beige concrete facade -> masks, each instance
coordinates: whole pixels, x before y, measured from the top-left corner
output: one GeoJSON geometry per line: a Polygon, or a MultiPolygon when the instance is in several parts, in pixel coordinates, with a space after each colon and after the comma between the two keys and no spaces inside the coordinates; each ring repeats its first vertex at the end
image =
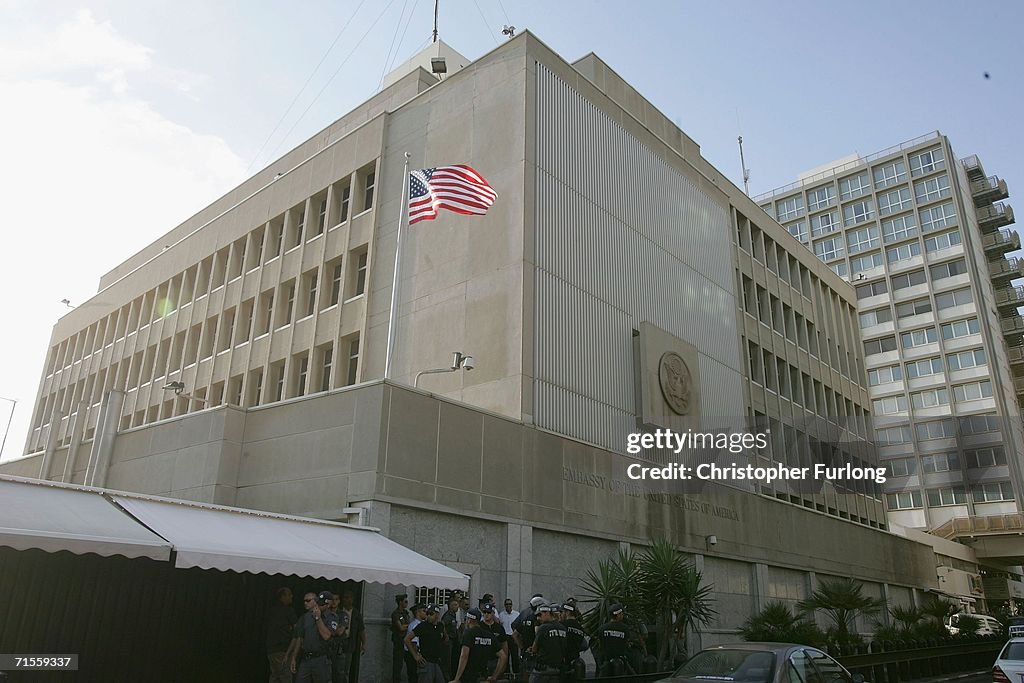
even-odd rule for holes
{"type": "MultiPolygon", "coordinates": [[[[337,519],[361,518],[391,538],[472,576],[474,592],[506,593],[518,601],[538,589],[555,596],[578,592],[581,572],[626,545],[666,536],[686,550],[714,584],[721,614],[703,642],[727,639],[764,601],[805,598],[819,575],[853,575],[867,582],[869,592],[906,605],[937,581],[930,547],[885,533],[878,490],[867,488],[810,492],[712,484],[698,490],[642,485],[625,477],[627,433],[657,426],[668,413],[659,403],[657,363],[639,363],[642,354],[675,353],[691,370],[694,415],[703,426],[771,427],[771,448],[742,456],[752,463],[808,463],[821,444],[874,463],[865,443],[866,388],[853,291],[700,156],[699,146],[593,54],[570,65],[526,32],[439,82],[422,68],[412,72],[102,278],[100,293],[57,322],[24,456],[0,471],[252,508],[337,519]],[[414,168],[468,162],[488,179],[500,197],[485,217],[442,216],[409,229],[401,265],[395,372],[382,382],[405,153],[414,168]],[[799,397],[754,375],[747,351],[755,346],[780,378],[801,377],[799,397]],[[418,371],[444,366],[456,349],[477,358],[475,371],[424,376],[420,390],[409,389],[418,371]],[[759,320],[745,301],[749,281],[779,317],[759,320]],[[180,396],[163,387],[174,381],[185,385],[180,396]]],[[[367,614],[383,618],[388,601],[381,590],[368,589],[367,614]]]]}

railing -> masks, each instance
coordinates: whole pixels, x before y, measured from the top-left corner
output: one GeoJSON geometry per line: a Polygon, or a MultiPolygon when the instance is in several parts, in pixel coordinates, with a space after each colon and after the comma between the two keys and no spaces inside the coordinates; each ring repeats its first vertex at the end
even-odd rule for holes
{"type": "Polygon", "coordinates": [[[1016,275],[1020,270],[1021,260],[1015,256],[1008,258],[1003,258],[989,261],[989,272],[991,277],[999,277],[1005,275],[1016,275]]]}
{"type": "Polygon", "coordinates": [[[1011,287],[997,288],[995,292],[996,301],[997,305],[1002,305],[1015,304],[1024,305],[1024,286],[1018,286],[1011,287]]]}
{"type": "Polygon", "coordinates": [[[984,248],[988,248],[1008,244],[1014,243],[1015,233],[1007,229],[1002,229],[994,233],[988,234],[983,236],[983,244],[984,248]]]}
{"type": "Polygon", "coordinates": [[[1001,203],[994,203],[994,204],[977,209],[977,216],[979,221],[989,220],[999,218],[1005,216],[1007,213],[1007,206],[1001,203]]]}
{"type": "Polygon", "coordinates": [[[1005,334],[1019,333],[1024,332],[1024,320],[1018,315],[1011,316],[1013,317],[1000,320],[1001,331],[1005,334]]]}
{"type": "Polygon", "coordinates": [[[976,194],[987,191],[991,191],[999,188],[1001,180],[998,176],[993,175],[971,183],[970,184],[972,194],[976,194]]]}
{"type": "Polygon", "coordinates": [[[859,652],[846,654],[830,649],[830,653],[845,667],[853,673],[859,673],[872,683],[892,683],[990,669],[993,661],[1005,643],[1005,638],[994,636],[974,636],[941,641],[882,643],[874,642],[868,647],[861,647],[859,652]]]}
{"type": "Polygon", "coordinates": [[[1024,347],[1020,346],[1012,346],[1008,348],[1008,360],[1012,363],[1024,362],[1024,347]]]}
{"type": "Polygon", "coordinates": [[[961,163],[965,170],[972,170],[980,167],[981,165],[979,157],[976,155],[971,155],[962,159],[961,158],[961,163]]]}
{"type": "MultiPolygon", "coordinates": [[[[1008,513],[996,515],[961,517],[955,517],[933,529],[929,533],[947,539],[951,539],[963,536],[998,534],[1009,532],[1018,533],[1024,529],[1024,513],[1008,513]]],[[[1015,380],[1024,380],[1024,378],[1015,378],[1015,380]]]]}
{"type": "Polygon", "coordinates": [[[1015,392],[1019,394],[1024,394],[1024,377],[1014,377],[1014,384],[1015,392]]]}
{"type": "Polygon", "coordinates": [[[801,179],[797,181],[756,196],[752,199],[758,204],[807,185],[812,184],[824,179],[833,177],[855,168],[865,165],[873,161],[919,145],[927,141],[939,138],[941,134],[937,130],[913,139],[829,169],[801,179]]]}

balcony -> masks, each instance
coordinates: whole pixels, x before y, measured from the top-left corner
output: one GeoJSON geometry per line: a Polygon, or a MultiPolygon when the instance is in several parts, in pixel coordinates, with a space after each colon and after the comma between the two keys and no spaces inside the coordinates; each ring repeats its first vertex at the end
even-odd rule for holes
{"type": "Polygon", "coordinates": [[[992,259],[988,264],[990,277],[994,282],[1007,281],[1021,277],[1021,268],[1024,263],[1021,259],[1015,257],[992,259]]]}
{"type": "Polygon", "coordinates": [[[1024,395],[1024,377],[1014,377],[1013,379],[1015,391],[1017,395],[1024,395]]]}
{"type": "Polygon", "coordinates": [[[1006,182],[997,176],[990,176],[970,183],[970,189],[976,207],[983,207],[997,201],[1008,198],[1009,194],[1006,182]]]}
{"type": "Polygon", "coordinates": [[[1009,337],[1018,336],[1024,333],[1024,320],[1020,315],[1016,313],[1010,317],[1001,319],[1000,322],[1001,331],[1005,337],[1009,337]]]}
{"type": "Polygon", "coordinates": [[[997,307],[1002,308],[1005,315],[1007,309],[1015,309],[1024,305],[1024,286],[1006,286],[995,288],[995,296],[997,307]]]}
{"type": "Polygon", "coordinates": [[[1014,251],[1021,248],[1020,237],[1015,231],[1004,229],[998,231],[983,235],[982,241],[983,246],[987,253],[1002,255],[1010,251],[1014,251]]]}
{"type": "Polygon", "coordinates": [[[1008,359],[1011,365],[1019,365],[1024,364],[1024,346],[1013,346],[1008,348],[1008,359]]]}
{"type": "Polygon", "coordinates": [[[1008,205],[1001,203],[997,203],[978,208],[976,213],[980,229],[984,232],[988,232],[1005,226],[1014,223],[1014,216],[1012,208],[1008,205]]]}

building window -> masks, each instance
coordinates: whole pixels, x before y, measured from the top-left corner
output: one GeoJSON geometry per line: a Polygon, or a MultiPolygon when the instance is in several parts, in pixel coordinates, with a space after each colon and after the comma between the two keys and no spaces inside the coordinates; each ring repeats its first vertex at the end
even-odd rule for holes
{"type": "Polygon", "coordinates": [[[912,439],[910,428],[908,425],[901,425],[877,430],[876,435],[877,441],[880,446],[895,446],[910,443],[912,439]]]}
{"type": "Polygon", "coordinates": [[[984,414],[986,415],[975,415],[964,417],[960,419],[960,430],[964,436],[999,432],[1001,429],[1001,419],[995,415],[984,414]]]}
{"type": "Polygon", "coordinates": [[[937,341],[937,333],[935,327],[929,327],[902,333],[901,336],[901,343],[904,350],[938,342],[937,341]]]}
{"type": "Polygon", "coordinates": [[[948,389],[942,388],[938,388],[912,393],[911,396],[911,401],[914,408],[919,410],[920,409],[932,408],[950,404],[948,389]]]}
{"type": "Polygon", "coordinates": [[[363,176],[363,211],[371,209],[373,205],[375,184],[375,172],[372,169],[363,176]]]}
{"type": "Polygon", "coordinates": [[[944,370],[941,357],[935,357],[906,363],[906,374],[909,379],[913,379],[917,378],[942,374],[944,370]]]}
{"type": "Polygon", "coordinates": [[[841,200],[846,200],[862,196],[871,192],[871,185],[866,172],[857,175],[844,178],[839,181],[841,200]]]}
{"type": "Polygon", "coordinates": [[[917,225],[916,220],[913,214],[898,217],[882,221],[882,232],[884,242],[889,243],[905,239],[917,235],[917,225]]]}
{"type": "Polygon", "coordinates": [[[281,285],[281,290],[284,301],[283,305],[279,306],[277,311],[278,315],[275,325],[275,329],[290,324],[293,318],[296,286],[295,280],[293,279],[281,285]]]}
{"type": "Polygon", "coordinates": [[[305,353],[300,356],[293,358],[294,374],[294,396],[304,396],[306,393],[309,367],[309,360],[308,353],[305,353]]]}
{"type": "Polygon", "coordinates": [[[855,289],[858,299],[862,299],[887,293],[888,291],[887,282],[883,279],[878,281],[859,285],[855,289]]]}
{"type": "Polygon", "coordinates": [[[270,243],[267,250],[268,261],[278,256],[282,253],[284,246],[284,217],[279,217],[271,221],[268,231],[270,239],[270,243]]]}
{"type": "Polygon", "coordinates": [[[811,217],[811,221],[812,235],[816,237],[831,233],[840,228],[836,212],[827,212],[822,214],[811,217]]]}
{"type": "Polygon", "coordinates": [[[866,199],[843,207],[844,226],[850,226],[872,219],[874,215],[873,203],[871,199],[866,199]]]}
{"type": "Polygon", "coordinates": [[[893,321],[891,308],[886,307],[864,312],[859,315],[861,329],[893,321]]]}
{"type": "Polygon", "coordinates": [[[1012,487],[1009,481],[980,484],[972,485],[972,493],[974,502],[978,503],[991,502],[1009,502],[1015,499],[1012,487]]]}
{"type": "Polygon", "coordinates": [[[274,294],[274,290],[268,290],[260,295],[258,326],[259,334],[264,334],[269,332],[273,322],[274,294]]]}
{"type": "Polygon", "coordinates": [[[891,335],[884,337],[864,342],[864,352],[865,356],[894,351],[897,349],[895,336],[891,335]]]}
{"type": "Polygon", "coordinates": [[[952,203],[945,203],[945,204],[934,206],[920,210],[921,220],[921,227],[924,232],[928,232],[946,227],[956,223],[956,214],[952,203]]]}
{"type": "Polygon", "coordinates": [[[830,184],[825,186],[819,187],[808,191],[807,196],[808,211],[813,211],[825,208],[834,203],[835,199],[835,186],[830,184]]]}
{"type": "Polygon", "coordinates": [[[936,295],[936,305],[939,310],[943,310],[960,305],[965,305],[973,303],[973,295],[970,288],[963,288],[948,292],[944,292],[936,295]]]}
{"type": "Polygon", "coordinates": [[[248,389],[249,394],[247,404],[250,407],[259,405],[262,399],[263,379],[263,369],[259,368],[252,371],[249,376],[248,389]]]}
{"type": "Polygon", "coordinates": [[[902,458],[885,461],[882,463],[887,469],[889,476],[896,477],[901,477],[910,476],[917,473],[917,463],[916,458],[911,457],[907,458],[902,458]]]}
{"type": "Polygon", "coordinates": [[[776,206],[777,219],[780,223],[785,222],[804,215],[804,204],[802,196],[797,195],[792,197],[779,201],[776,206]]]}
{"type": "Polygon", "coordinates": [[[902,492],[887,494],[887,502],[889,510],[902,510],[920,508],[922,507],[922,499],[920,491],[906,491],[902,492]]]}
{"type": "Polygon", "coordinates": [[[911,175],[915,177],[945,168],[945,163],[944,154],[941,148],[935,148],[909,157],[910,163],[911,175]]]}
{"type": "Polygon", "coordinates": [[[303,295],[305,299],[304,316],[311,316],[315,311],[318,283],[318,271],[312,271],[303,276],[304,284],[304,290],[303,295]]]}
{"type": "Polygon", "coordinates": [[[904,210],[912,206],[911,196],[909,188],[903,187],[884,193],[878,195],[878,201],[879,215],[884,216],[904,210]]]}
{"type": "Polygon", "coordinates": [[[970,317],[962,321],[957,321],[954,323],[944,323],[942,326],[942,338],[946,340],[954,339],[958,339],[962,337],[967,337],[978,334],[978,317],[970,317]]]}
{"type": "Polygon", "coordinates": [[[875,415],[889,415],[906,412],[907,410],[907,400],[905,395],[898,395],[881,399],[877,399],[872,402],[872,410],[875,415]]]}
{"type": "Polygon", "coordinates": [[[957,403],[975,401],[992,397],[992,385],[990,380],[983,381],[954,386],[954,398],[957,403]]]}
{"type": "Polygon", "coordinates": [[[922,441],[951,438],[956,436],[956,424],[951,420],[938,420],[935,421],[917,424],[916,427],[917,440],[922,441]]]}
{"type": "Polygon", "coordinates": [[[852,230],[847,233],[847,242],[849,253],[853,254],[861,252],[879,245],[879,228],[876,226],[868,226],[863,228],[852,230]]]}
{"type": "Polygon", "coordinates": [[[346,387],[356,383],[358,372],[360,341],[358,336],[357,336],[348,343],[348,354],[346,380],[346,387]]]}
{"type": "Polygon", "coordinates": [[[891,163],[877,167],[873,171],[873,176],[876,187],[883,188],[893,185],[906,179],[906,168],[903,160],[899,159],[891,163]]]}
{"type": "Polygon", "coordinates": [[[903,379],[902,368],[898,365],[884,367],[875,369],[868,371],[869,382],[869,386],[877,386],[900,381],[903,379]]]}
{"type": "Polygon", "coordinates": [[[948,488],[932,489],[927,490],[927,498],[929,507],[935,507],[955,505],[963,505],[967,504],[967,495],[964,487],[946,487],[948,488]]]}
{"type": "Polygon", "coordinates": [[[1007,465],[1007,461],[1004,448],[1002,447],[992,447],[965,451],[965,457],[968,468],[974,469],[1007,465]]]}
{"type": "Polygon", "coordinates": [[[328,346],[321,351],[321,380],[320,391],[329,391],[331,384],[331,377],[333,365],[333,347],[328,346]]]}
{"type": "Polygon", "coordinates": [[[361,295],[365,293],[367,270],[367,247],[364,246],[350,252],[348,264],[348,278],[347,287],[348,295],[345,299],[349,299],[361,295]]]}
{"type": "Polygon", "coordinates": [[[923,269],[913,271],[897,275],[891,277],[891,290],[894,292],[903,289],[924,284],[926,283],[926,277],[923,269]]]}
{"type": "Polygon", "coordinates": [[[287,241],[287,250],[298,246],[302,243],[303,239],[305,224],[305,202],[292,209],[290,213],[291,220],[291,224],[289,228],[289,238],[287,241]]]}
{"type": "Polygon", "coordinates": [[[790,234],[801,242],[806,242],[808,238],[807,225],[805,221],[800,221],[786,226],[790,234]]]}
{"type": "Polygon", "coordinates": [[[975,349],[947,355],[947,364],[951,370],[957,370],[973,368],[987,365],[987,358],[983,349],[975,349]]]}
{"type": "Polygon", "coordinates": [[[347,183],[345,186],[341,187],[337,194],[338,198],[338,223],[343,223],[348,220],[351,201],[351,186],[347,183]]]}
{"type": "Polygon", "coordinates": [[[922,456],[922,466],[925,473],[938,473],[950,471],[958,471],[960,467],[958,456],[954,453],[939,453],[941,454],[925,455],[922,456]]]}
{"type": "Polygon", "coordinates": [[[944,174],[914,183],[914,191],[917,202],[921,204],[933,201],[950,196],[951,192],[948,176],[944,174]]]}
{"type": "Polygon", "coordinates": [[[931,266],[930,271],[933,282],[934,281],[965,274],[967,271],[964,258],[955,260],[931,266]]]}
{"type": "Polygon", "coordinates": [[[271,372],[273,380],[273,401],[280,401],[284,399],[285,376],[285,365],[283,360],[271,366],[271,372]]]}
{"type": "Polygon", "coordinates": [[[926,251],[930,253],[948,249],[961,244],[961,236],[959,230],[955,230],[950,232],[944,233],[931,237],[925,239],[925,245],[926,251]]]}
{"type": "Polygon", "coordinates": [[[886,249],[886,258],[889,263],[895,263],[902,260],[908,260],[921,254],[920,242],[915,241],[886,249]]]}
{"type": "Polygon", "coordinates": [[[326,228],[328,209],[328,203],[326,197],[319,200],[316,235],[322,234],[326,228]]]}
{"type": "Polygon", "coordinates": [[[814,243],[814,250],[816,254],[821,260],[827,261],[844,256],[844,245],[841,236],[836,237],[823,239],[814,243]]]}
{"type": "Polygon", "coordinates": [[[845,261],[840,261],[835,263],[834,263],[829,266],[838,276],[843,277],[847,277],[848,273],[847,265],[845,261]]]}
{"type": "Polygon", "coordinates": [[[332,274],[331,287],[331,292],[329,302],[329,306],[333,306],[339,303],[342,290],[343,266],[341,259],[338,259],[327,266],[332,274]]]}

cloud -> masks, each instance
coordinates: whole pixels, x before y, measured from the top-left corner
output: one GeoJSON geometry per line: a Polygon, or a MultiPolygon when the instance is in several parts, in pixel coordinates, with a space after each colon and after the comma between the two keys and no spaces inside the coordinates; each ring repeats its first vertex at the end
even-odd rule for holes
{"type": "MultiPolygon", "coordinates": [[[[152,50],[118,33],[110,22],[100,21],[84,11],[72,21],[43,34],[24,35],[0,48],[0,111],[0,187],[3,194],[5,247],[0,252],[0,307],[7,330],[0,351],[0,395],[19,400],[2,459],[21,454],[53,322],[67,310],[58,302],[65,297],[77,305],[93,295],[99,276],[206,205],[244,178],[246,164],[220,136],[199,133],[162,115],[151,104],[131,94],[132,82],[152,77],[159,82],[162,65],[155,63],[152,50]]],[[[0,402],[0,425],[5,425],[10,403],[0,402]]]]}

